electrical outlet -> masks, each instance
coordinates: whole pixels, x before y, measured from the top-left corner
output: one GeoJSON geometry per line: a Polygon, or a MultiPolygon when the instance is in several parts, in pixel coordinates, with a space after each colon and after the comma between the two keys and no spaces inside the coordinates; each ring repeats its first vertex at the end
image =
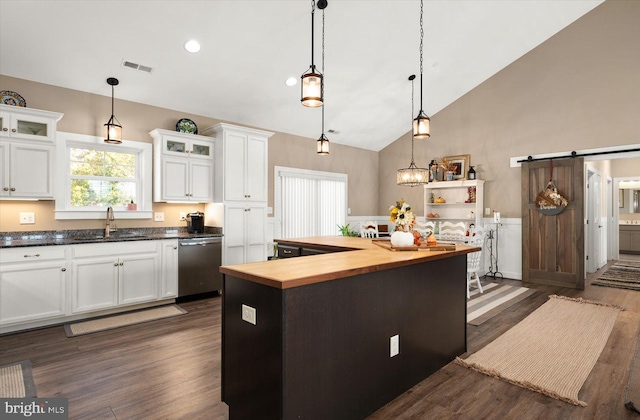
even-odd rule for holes
{"type": "Polygon", "coordinates": [[[486,216],[490,216],[491,214],[491,209],[489,208],[485,208],[485,212],[484,215],[486,216]]]}
{"type": "Polygon", "coordinates": [[[390,337],[390,357],[393,357],[399,354],[399,335],[395,335],[395,336],[390,337]]]}
{"type": "Polygon", "coordinates": [[[254,325],[256,325],[257,319],[256,309],[252,307],[243,304],[242,307],[242,320],[243,320],[254,325]]]}
{"type": "Polygon", "coordinates": [[[22,224],[35,224],[35,213],[31,212],[20,212],[19,217],[19,223],[22,224]]]}
{"type": "Polygon", "coordinates": [[[164,213],[162,212],[155,212],[154,215],[154,221],[159,222],[165,221],[164,220],[164,213]]]}
{"type": "Polygon", "coordinates": [[[186,221],[186,212],[180,212],[179,215],[179,220],[182,221],[186,221]]]}

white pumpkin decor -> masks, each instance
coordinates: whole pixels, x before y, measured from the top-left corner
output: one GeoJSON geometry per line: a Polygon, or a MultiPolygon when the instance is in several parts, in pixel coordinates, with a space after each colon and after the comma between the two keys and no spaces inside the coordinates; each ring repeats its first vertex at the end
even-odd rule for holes
{"type": "Polygon", "coordinates": [[[406,247],[414,245],[414,236],[412,232],[408,231],[394,231],[391,236],[391,245],[395,247],[406,247]]]}

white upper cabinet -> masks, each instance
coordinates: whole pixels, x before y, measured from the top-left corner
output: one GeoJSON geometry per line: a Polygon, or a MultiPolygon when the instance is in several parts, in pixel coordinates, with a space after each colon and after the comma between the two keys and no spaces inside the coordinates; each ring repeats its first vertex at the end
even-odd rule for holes
{"type": "Polygon", "coordinates": [[[213,202],[214,174],[214,139],[193,134],[174,132],[168,130],[156,129],[149,133],[154,140],[154,201],[159,202],[183,201],[204,202],[213,202]]]}
{"type": "Polygon", "coordinates": [[[0,103],[0,136],[10,139],[27,140],[49,143],[53,145],[55,140],[57,122],[62,118],[63,114],[59,113],[6,105],[0,103]]]}
{"type": "Polygon", "coordinates": [[[54,173],[55,143],[57,122],[63,114],[5,105],[0,105],[0,162],[3,166],[0,170],[0,198],[47,199],[54,199],[53,179],[54,173]]]}
{"type": "Polygon", "coordinates": [[[268,148],[267,144],[268,138],[274,133],[220,123],[204,130],[203,134],[214,136],[216,140],[216,177],[215,202],[238,201],[251,202],[255,203],[262,202],[266,205],[267,197],[267,170],[268,148]]]}

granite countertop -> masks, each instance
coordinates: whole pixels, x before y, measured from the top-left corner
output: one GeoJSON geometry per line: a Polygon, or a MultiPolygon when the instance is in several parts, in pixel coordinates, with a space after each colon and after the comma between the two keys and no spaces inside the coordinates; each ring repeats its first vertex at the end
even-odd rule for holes
{"type": "Polygon", "coordinates": [[[190,234],[185,227],[174,227],[170,228],[123,228],[111,233],[110,238],[104,238],[104,229],[67,230],[57,231],[0,232],[0,248],[28,247],[37,246],[64,245],[94,243],[170,239],[186,239],[203,238],[222,237],[222,228],[216,227],[205,227],[205,233],[190,234]]]}

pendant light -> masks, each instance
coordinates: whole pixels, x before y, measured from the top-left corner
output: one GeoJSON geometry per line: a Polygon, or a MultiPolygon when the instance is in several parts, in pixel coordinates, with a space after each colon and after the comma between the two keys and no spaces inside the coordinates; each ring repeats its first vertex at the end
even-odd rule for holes
{"type": "MultiPolygon", "coordinates": [[[[320,137],[317,141],[317,155],[329,155],[329,141],[324,132],[324,110],[325,112],[326,101],[323,101],[322,108],[322,133],[320,137]]],[[[325,74],[325,70],[324,66],[325,62],[325,54],[324,56],[325,46],[324,42],[325,38],[325,19],[324,10],[328,4],[324,0],[324,7],[321,7],[321,2],[318,3],[318,7],[322,9],[322,73],[325,74]]]]}
{"type": "MultiPolygon", "coordinates": [[[[301,101],[304,106],[315,108],[323,105],[324,85],[323,75],[317,71],[314,62],[314,26],[315,0],[312,0],[311,27],[311,66],[301,77],[301,101]]],[[[323,10],[327,5],[327,0],[320,0],[318,3],[318,7],[323,10]]]]}
{"type": "Polygon", "coordinates": [[[430,137],[430,119],[423,110],[423,37],[424,33],[423,24],[423,0],[421,0],[420,5],[421,6],[420,11],[420,110],[418,115],[413,121],[413,137],[416,139],[425,139],[430,137]]]}
{"type": "MultiPolygon", "coordinates": [[[[406,186],[418,186],[428,183],[429,173],[428,169],[417,167],[414,161],[414,135],[411,138],[411,162],[408,168],[397,170],[397,185],[406,186]]],[[[411,75],[408,79],[412,82],[412,100],[411,113],[412,119],[414,111],[413,107],[414,99],[414,86],[413,82],[415,78],[415,75],[411,75]]]]}
{"type": "Polygon", "coordinates": [[[112,109],[111,116],[108,122],[104,125],[106,129],[106,137],[104,140],[105,143],[114,144],[122,144],[122,127],[117,119],[114,114],[114,86],[118,85],[119,83],[118,79],[111,77],[107,79],[107,83],[112,86],[112,109]]]}

